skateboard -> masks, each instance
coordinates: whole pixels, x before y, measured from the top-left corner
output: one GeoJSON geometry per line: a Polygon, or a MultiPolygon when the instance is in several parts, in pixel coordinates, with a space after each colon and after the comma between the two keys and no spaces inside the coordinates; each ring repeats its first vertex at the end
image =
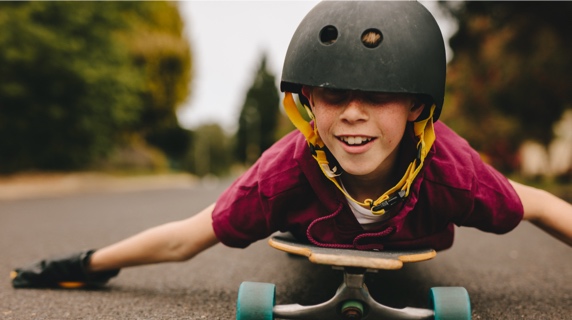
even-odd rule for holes
{"type": "Polygon", "coordinates": [[[425,309],[408,307],[401,309],[392,308],[379,303],[371,297],[365,283],[366,273],[381,270],[396,270],[402,268],[404,263],[420,262],[434,258],[437,253],[432,249],[427,249],[404,251],[364,251],[349,249],[340,249],[319,247],[311,244],[300,242],[287,235],[274,235],[269,240],[269,245],[274,248],[288,253],[307,257],[311,263],[329,265],[335,269],[342,270],[344,274],[344,279],[334,296],[329,300],[321,304],[310,306],[296,304],[280,305],[275,305],[275,285],[270,283],[244,282],[240,285],[238,294],[236,320],[302,319],[311,320],[333,320],[337,319],[348,320],[409,319],[462,320],[471,319],[470,299],[465,288],[461,287],[435,287],[430,290],[429,297],[432,309],[425,309]]]}

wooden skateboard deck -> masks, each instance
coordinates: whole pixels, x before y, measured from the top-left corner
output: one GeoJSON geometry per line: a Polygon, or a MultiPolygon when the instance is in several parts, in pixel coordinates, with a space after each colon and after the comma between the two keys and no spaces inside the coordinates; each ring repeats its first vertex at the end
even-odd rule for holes
{"type": "Polygon", "coordinates": [[[436,255],[436,251],[432,249],[409,250],[403,251],[365,251],[350,249],[343,249],[319,247],[315,245],[297,241],[293,237],[285,235],[274,235],[269,240],[269,245],[277,249],[290,253],[307,257],[312,263],[329,265],[340,267],[354,267],[372,269],[394,270],[402,268],[403,263],[418,262],[433,259],[436,255]]]}

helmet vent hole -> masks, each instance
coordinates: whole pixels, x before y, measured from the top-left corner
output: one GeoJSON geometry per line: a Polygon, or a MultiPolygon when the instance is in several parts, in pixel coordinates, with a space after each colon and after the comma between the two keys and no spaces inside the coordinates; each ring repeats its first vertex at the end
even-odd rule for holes
{"type": "Polygon", "coordinates": [[[362,43],[368,48],[374,48],[378,47],[381,43],[383,39],[383,35],[382,34],[379,30],[375,29],[371,28],[373,29],[368,29],[363,32],[361,38],[362,43]]]}
{"type": "Polygon", "coordinates": [[[338,31],[335,27],[330,25],[323,28],[322,29],[319,34],[320,40],[324,45],[330,45],[336,42],[338,37],[338,31]]]}

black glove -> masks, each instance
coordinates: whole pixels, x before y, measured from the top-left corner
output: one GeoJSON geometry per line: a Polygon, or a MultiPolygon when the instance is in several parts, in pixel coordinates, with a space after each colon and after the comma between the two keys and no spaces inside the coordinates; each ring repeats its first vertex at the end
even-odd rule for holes
{"type": "Polygon", "coordinates": [[[68,256],[51,259],[42,260],[27,267],[15,269],[11,274],[13,288],[72,288],[102,286],[119,273],[120,269],[98,272],[88,273],[86,269],[91,257],[95,250],[91,250],[73,254],[68,256]]]}

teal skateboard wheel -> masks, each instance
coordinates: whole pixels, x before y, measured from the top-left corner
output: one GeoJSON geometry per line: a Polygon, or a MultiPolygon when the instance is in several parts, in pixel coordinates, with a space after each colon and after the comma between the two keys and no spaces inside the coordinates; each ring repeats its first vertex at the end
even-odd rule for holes
{"type": "Polygon", "coordinates": [[[274,320],[273,312],[273,308],[275,304],[275,285],[269,283],[247,282],[243,282],[239,288],[238,294],[236,320],[274,320]]]}
{"type": "Polygon", "coordinates": [[[430,302],[433,308],[435,314],[434,317],[435,320],[471,320],[471,310],[470,299],[467,290],[462,287],[435,287],[430,290],[430,302]]]}

